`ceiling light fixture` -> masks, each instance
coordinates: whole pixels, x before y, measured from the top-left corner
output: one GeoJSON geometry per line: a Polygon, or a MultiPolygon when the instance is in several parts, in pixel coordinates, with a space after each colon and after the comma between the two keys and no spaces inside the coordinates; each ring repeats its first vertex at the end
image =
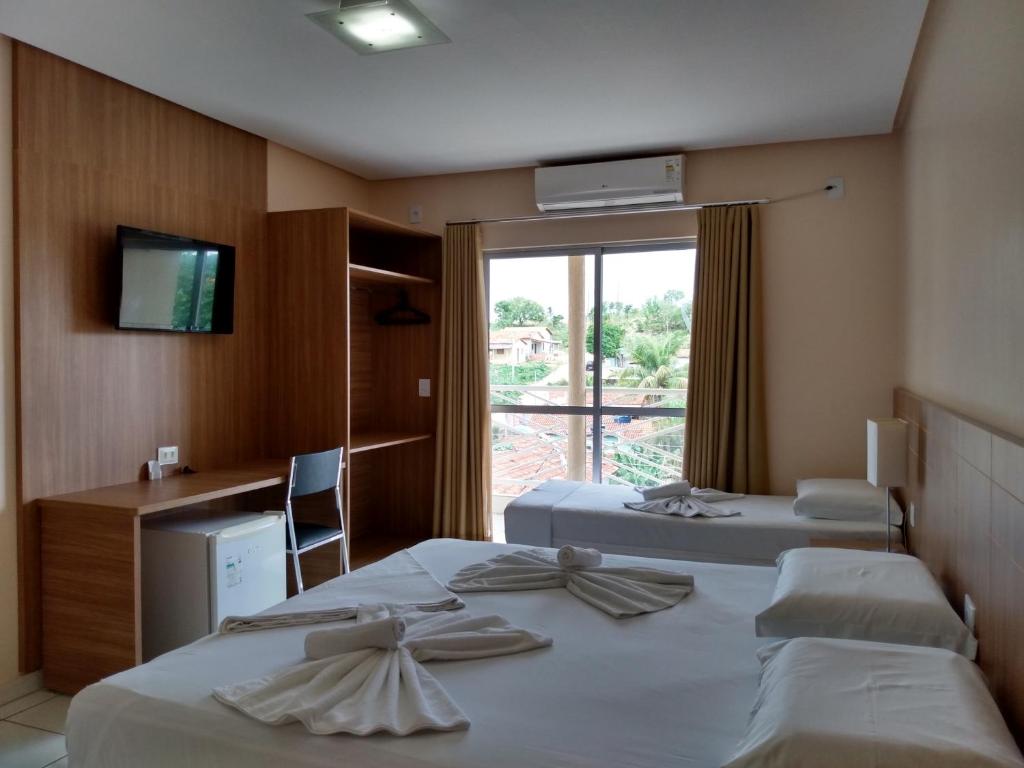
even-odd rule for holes
{"type": "Polygon", "coordinates": [[[337,9],[308,14],[309,19],[363,55],[450,42],[449,38],[407,0],[342,0],[337,9]]]}

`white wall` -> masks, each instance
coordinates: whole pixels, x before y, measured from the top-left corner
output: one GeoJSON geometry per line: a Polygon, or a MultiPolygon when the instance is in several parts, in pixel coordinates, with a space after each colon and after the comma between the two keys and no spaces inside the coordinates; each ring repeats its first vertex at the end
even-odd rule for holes
{"type": "Polygon", "coordinates": [[[17,521],[16,516],[15,455],[13,263],[12,105],[12,56],[10,39],[0,35],[0,358],[3,362],[0,366],[0,687],[18,676],[17,521]]]}

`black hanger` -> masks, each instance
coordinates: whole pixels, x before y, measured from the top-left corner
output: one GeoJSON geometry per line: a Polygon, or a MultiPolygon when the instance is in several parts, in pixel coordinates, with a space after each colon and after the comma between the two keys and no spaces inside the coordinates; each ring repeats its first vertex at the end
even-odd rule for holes
{"type": "Polygon", "coordinates": [[[376,322],[383,325],[405,325],[428,324],[431,319],[429,314],[410,306],[407,291],[401,290],[398,294],[398,301],[395,306],[378,312],[375,316],[376,322]]]}

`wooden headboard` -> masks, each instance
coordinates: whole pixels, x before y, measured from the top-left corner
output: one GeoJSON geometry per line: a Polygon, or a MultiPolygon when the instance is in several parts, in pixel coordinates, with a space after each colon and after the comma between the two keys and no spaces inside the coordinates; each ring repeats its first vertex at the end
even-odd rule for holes
{"type": "Polygon", "coordinates": [[[978,661],[1018,743],[1024,743],[1024,545],[1024,440],[996,430],[900,388],[894,393],[894,415],[909,422],[909,484],[903,491],[903,502],[915,504],[915,525],[908,528],[910,550],[927,564],[944,589],[952,604],[962,613],[965,592],[970,595],[977,608],[978,661]]]}

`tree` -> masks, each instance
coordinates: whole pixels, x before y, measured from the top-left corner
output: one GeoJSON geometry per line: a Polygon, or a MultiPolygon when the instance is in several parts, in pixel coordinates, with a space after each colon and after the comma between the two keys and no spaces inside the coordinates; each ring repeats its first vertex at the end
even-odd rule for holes
{"type": "MultiPolygon", "coordinates": [[[[617,358],[621,352],[626,334],[626,328],[616,323],[605,321],[602,325],[601,354],[602,359],[617,358]]],[[[594,326],[591,322],[587,327],[585,344],[587,352],[594,354],[594,326]]]]}
{"type": "Polygon", "coordinates": [[[494,307],[497,318],[495,328],[515,327],[545,325],[548,319],[548,315],[542,305],[535,301],[522,297],[514,297],[514,298],[497,302],[494,307]]]}
{"type": "Polygon", "coordinates": [[[643,333],[660,334],[676,331],[687,331],[689,327],[690,302],[685,302],[685,295],[679,290],[669,290],[660,298],[650,298],[642,306],[636,329],[643,333]]]}
{"type": "Polygon", "coordinates": [[[675,357],[685,338],[684,334],[677,332],[658,337],[644,336],[637,336],[630,353],[632,361],[638,368],[642,377],[653,375],[660,368],[673,366],[675,362],[675,357]]]}
{"type": "MultiPolygon", "coordinates": [[[[633,340],[630,355],[632,363],[630,372],[620,380],[622,384],[631,383],[635,386],[645,389],[683,389],[686,385],[686,371],[676,363],[676,356],[687,335],[681,332],[675,332],[660,336],[638,336],[633,340]]],[[[681,407],[666,401],[659,404],[667,407],[681,407]]],[[[647,396],[645,402],[653,401],[653,396],[647,396]]]]}

